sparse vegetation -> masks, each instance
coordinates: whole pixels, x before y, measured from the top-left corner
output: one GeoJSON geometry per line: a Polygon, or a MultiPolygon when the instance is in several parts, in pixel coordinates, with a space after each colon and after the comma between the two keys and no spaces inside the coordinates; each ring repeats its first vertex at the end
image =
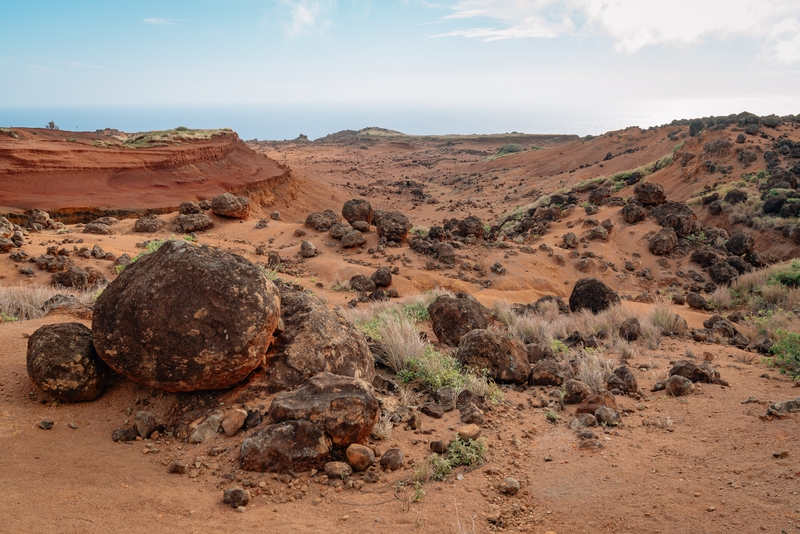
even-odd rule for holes
{"type": "Polygon", "coordinates": [[[786,374],[795,380],[800,380],[800,333],[778,329],[775,334],[777,339],[770,351],[774,356],[773,364],[779,369],[782,374],[786,374]]]}
{"type": "Polygon", "coordinates": [[[95,300],[95,295],[91,292],[84,292],[46,286],[13,286],[9,287],[0,287],[0,312],[3,318],[3,322],[8,322],[14,320],[29,320],[43,317],[46,313],[44,309],[45,302],[57,295],[66,295],[75,297],[80,304],[89,304],[95,300]]]}
{"type": "Polygon", "coordinates": [[[169,144],[179,144],[184,141],[201,140],[210,139],[217,136],[232,134],[232,130],[228,128],[216,129],[189,129],[185,127],[179,127],[172,130],[154,131],[140,133],[132,136],[125,140],[122,144],[123,147],[135,149],[165,146],[169,144]]]}

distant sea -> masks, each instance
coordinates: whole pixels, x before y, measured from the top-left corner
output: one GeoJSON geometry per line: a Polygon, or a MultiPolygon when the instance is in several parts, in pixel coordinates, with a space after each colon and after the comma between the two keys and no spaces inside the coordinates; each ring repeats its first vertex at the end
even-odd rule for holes
{"type": "Polygon", "coordinates": [[[168,129],[180,126],[192,128],[233,128],[242,139],[276,140],[293,139],[302,133],[313,139],[342,130],[377,126],[415,135],[454,134],[482,134],[516,132],[535,134],[559,134],[596,135],[630,126],[645,128],[669,123],[673,120],[715,115],[727,115],[748,111],[759,115],[778,114],[800,114],[800,96],[703,99],[624,100],[584,103],[526,105],[512,101],[501,107],[461,106],[413,106],[405,104],[376,106],[368,105],[294,105],[278,106],[256,105],[217,105],[126,107],[24,107],[0,106],[0,127],[43,127],[51,120],[63,130],[90,131],[106,128],[114,128],[127,132],[168,129]]]}

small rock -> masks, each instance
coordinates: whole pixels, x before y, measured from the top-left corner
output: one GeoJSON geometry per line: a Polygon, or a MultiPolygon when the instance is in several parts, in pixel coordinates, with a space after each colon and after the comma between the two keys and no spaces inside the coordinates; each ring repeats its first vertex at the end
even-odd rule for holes
{"type": "Polygon", "coordinates": [[[363,445],[354,443],[348,446],[346,453],[347,460],[354,471],[364,471],[375,463],[375,455],[372,449],[363,445]]]}
{"type": "Polygon", "coordinates": [[[177,474],[182,475],[186,474],[186,465],[182,462],[176,461],[172,461],[167,468],[167,472],[170,474],[177,474]]]}
{"type": "Polygon", "coordinates": [[[396,470],[401,468],[404,464],[404,456],[401,450],[397,448],[393,448],[386,451],[381,458],[380,463],[384,469],[396,470]]]}
{"type": "Polygon", "coordinates": [[[610,426],[614,426],[618,425],[621,421],[621,417],[619,412],[610,408],[606,406],[600,406],[595,412],[595,416],[597,420],[600,424],[605,424],[610,426]]]}
{"type": "Polygon", "coordinates": [[[444,407],[440,405],[436,404],[428,404],[419,409],[422,413],[431,417],[438,419],[442,418],[445,412],[444,407]]]}
{"type": "Polygon", "coordinates": [[[773,453],[773,457],[777,459],[780,459],[787,458],[789,454],[789,452],[784,450],[784,451],[777,452],[773,453]]]}
{"type": "Polygon", "coordinates": [[[244,427],[245,429],[249,429],[254,428],[259,425],[262,421],[261,415],[259,411],[252,411],[248,413],[246,420],[245,418],[244,427]]]}
{"type": "Polygon", "coordinates": [[[112,434],[112,440],[116,442],[127,442],[136,440],[139,434],[135,427],[128,427],[115,430],[112,434]]]}
{"type": "Polygon", "coordinates": [[[352,467],[347,462],[326,462],[323,468],[325,475],[332,479],[343,479],[348,476],[352,475],[353,471],[352,467]]]}
{"type": "Polygon", "coordinates": [[[223,497],[223,502],[230,505],[233,508],[237,508],[241,506],[246,506],[250,501],[250,495],[249,491],[239,487],[235,487],[225,490],[223,497]]]}
{"type": "Polygon", "coordinates": [[[438,454],[442,454],[446,453],[449,447],[449,443],[445,441],[440,440],[430,441],[430,447],[431,451],[438,454]]]}
{"type": "Polygon", "coordinates": [[[54,421],[46,419],[45,420],[41,420],[38,424],[39,429],[48,430],[52,429],[54,425],[54,421]]]}
{"type": "Polygon", "coordinates": [[[226,435],[231,436],[235,434],[238,430],[242,428],[248,416],[247,410],[239,409],[234,409],[227,412],[227,413],[222,421],[221,425],[226,435]]]}
{"type": "Polygon", "coordinates": [[[520,483],[515,479],[511,477],[506,477],[500,481],[498,488],[500,492],[504,494],[513,496],[519,491],[520,487],[520,483]]]}
{"type": "Polygon", "coordinates": [[[134,426],[138,433],[143,438],[149,438],[152,433],[160,428],[164,429],[163,426],[153,412],[145,411],[139,411],[135,413],[134,426]]]}
{"type": "Polygon", "coordinates": [[[475,424],[469,424],[467,425],[462,425],[455,427],[455,431],[458,436],[458,438],[464,441],[471,440],[475,440],[479,438],[481,434],[481,429],[475,424]]]}

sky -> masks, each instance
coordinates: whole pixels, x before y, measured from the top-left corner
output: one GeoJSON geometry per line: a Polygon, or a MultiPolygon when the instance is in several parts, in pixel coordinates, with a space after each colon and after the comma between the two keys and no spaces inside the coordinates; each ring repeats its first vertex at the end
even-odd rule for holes
{"type": "Polygon", "coordinates": [[[77,2],[33,0],[26,2],[1,2],[0,12],[0,109],[123,106],[281,106],[292,109],[313,108],[449,109],[453,112],[523,114],[527,109],[606,109],[612,115],[623,103],[693,101],[695,113],[724,114],[748,110],[758,113],[800,113],[800,0],[214,0],[117,2],[84,0],[77,2]]]}

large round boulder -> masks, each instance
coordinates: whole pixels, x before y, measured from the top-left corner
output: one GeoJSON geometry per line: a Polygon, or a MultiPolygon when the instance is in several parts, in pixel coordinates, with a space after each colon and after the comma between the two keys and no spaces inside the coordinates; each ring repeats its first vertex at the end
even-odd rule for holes
{"type": "Polygon", "coordinates": [[[645,219],[647,212],[641,205],[634,203],[629,203],[622,208],[621,212],[622,216],[626,222],[630,224],[634,224],[645,219]]]}
{"type": "Polygon", "coordinates": [[[462,336],[456,353],[456,357],[462,365],[479,371],[484,369],[488,371],[489,376],[497,382],[504,383],[524,384],[529,380],[531,367],[527,358],[527,351],[524,347],[505,336],[487,330],[479,329],[473,330],[462,336]]]}
{"type": "Polygon", "coordinates": [[[701,230],[701,226],[692,208],[685,203],[669,201],[653,209],[650,213],[650,217],[654,218],[662,227],[672,228],[678,237],[685,237],[701,230]]]}
{"type": "Polygon", "coordinates": [[[345,448],[354,443],[365,443],[380,416],[380,405],[367,383],[359,379],[323,372],[309,379],[296,389],[279,393],[272,401],[268,413],[271,420],[277,422],[296,420],[307,420],[322,429],[329,437],[334,447],[345,448]]]}
{"type": "Polygon", "coordinates": [[[80,402],[93,400],[101,395],[106,385],[110,371],[106,363],[99,358],[92,341],[92,331],[81,323],[63,323],[42,326],[28,338],[27,357],[27,371],[30,378],[39,388],[66,402],[80,402]]]}
{"type": "Polygon", "coordinates": [[[99,354],[113,369],[142,384],[170,391],[182,392],[226,388],[238,383],[262,363],[279,320],[279,292],[257,267],[242,257],[217,249],[173,240],[167,242],[156,251],[129,265],[102,293],[95,304],[93,326],[94,342],[99,354]]]}
{"type": "Polygon", "coordinates": [[[385,237],[387,241],[400,242],[405,241],[408,233],[412,226],[407,217],[399,212],[384,212],[376,221],[377,232],[379,237],[385,237]]]}
{"type": "Polygon", "coordinates": [[[451,346],[458,346],[462,337],[469,332],[476,329],[484,329],[488,327],[487,312],[486,308],[474,299],[466,295],[452,297],[444,295],[437,298],[428,308],[429,315],[431,319],[434,333],[439,341],[451,346]]]}
{"type": "Polygon", "coordinates": [[[161,231],[166,227],[166,222],[160,219],[154,214],[146,215],[141,217],[135,222],[133,230],[136,232],[145,233],[156,233],[161,231]]]}
{"type": "Polygon", "coordinates": [[[224,217],[238,219],[246,219],[250,213],[250,203],[248,199],[244,197],[239,197],[227,192],[213,198],[211,202],[211,209],[214,214],[224,217]]]}
{"type": "Polygon", "coordinates": [[[620,297],[616,292],[604,283],[596,278],[584,278],[577,281],[569,298],[569,307],[572,312],[576,312],[582,309],[588,309],[596,314],[620,302],[620,297]]]}
{"type": "Polygon", "coordinates": [[[334,312],[329,311],[318,299],[285,285],[279,285],[281,324],[275,335],[275,339],[267,354],[265,365],[252,374],[242,395],[242,402],[259,396],[263,393],[270,393],[295,387],[318,373],[329,372],[338,375],[359,378],[371,383],[374,377],[374,360],[364,336],[356,327],[334,312]]]}
{"type": "Polygon", "coordinates": [[[741,256],[750,252],[755,249],[755,243],[754,238],[749,234],[744,232],[740,232],[730,237],[730,239],[726,242],[725,246],[729,253],[736,256],[741,256]]]}
{"type": "Polygon", "coordinates": [[[368,223],[372,223],[373,214],[373,210],[370,203],[366,200],[362,199],[352,199],[345,202],[342,209],[342,215],[347,222],[352,224],[357,221],[364,221],[368,223]]]}
{"type": "Polygon", "coordinates": [[[485,230],[483,221],[476,216],[471,215],[458,222],[458,232],[464,237],[469,235],[473,235],[477,238],[482,238],[485,230]]]}
{"type": "Polygon", "coordinates": [[[305,221],[304,225],[319,232],[323,232],[327,231],[335,224],[340,222],[341,218],[337,213],[329,209],[322,212],[315,212],[308,215],[305,221]]]}
{"type": "Polygon", "coordinates": [[[649,240],[649,249],[652,254],[657,255],[663,255],[671,253],[678,246],[678,239],[676,233],[670,228],[663,228],[649,240]]]}
{"type": "Polygon", "coordinates": [[[189,233],[206,230],[214,225],[213,220],[207,215],[203,213],[198,214],[178,215],[176,223],[178,230],[185,233],[189,233]]]}
{"type": "Polygon", "coordinates": [[[639,182],[634,188],[634,194],[640,203],[645,206],[657,206],[662,204],[666,201],[666,197],[663,186],[654,182],[639,182]]]}

